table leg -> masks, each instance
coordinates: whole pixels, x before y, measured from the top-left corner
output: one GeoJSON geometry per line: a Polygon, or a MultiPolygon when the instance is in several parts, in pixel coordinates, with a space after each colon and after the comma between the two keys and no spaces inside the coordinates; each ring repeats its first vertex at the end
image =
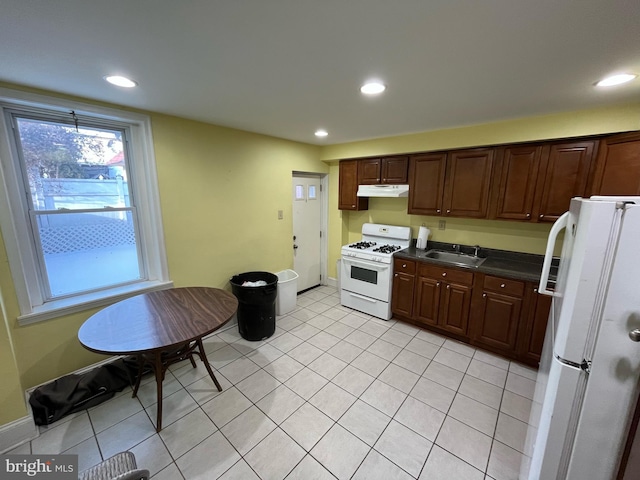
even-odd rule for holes
{"type": "Polygon", "coordinates": [[[137,394],[138,390],[140,386],[141,380],[143,374],[144,364],[144,356],[143,354],[139,354],[136,358],[137,359],[138,367],[138,371],[136,380],[132,396],[132,398],[135,398],[137,394]]]}
{"type": "Polygon", "coordinates": [[[221,386],[215,376],[212,370],[205,353],[201,338],[196,340],[199,350],[198,356],[199,355],[201,360],[204,364],[208,372],[219,392],[223,391],[222,390],[221,386]]]}
{"type": "Polygon", "coordinates": [[[157,389],[157,414],[156,431],[160,433],[162,421],[162,406],[163,402],[162,391],[162,385],[164,378],[164,372],[165,372],[161,356],[161,351],[154,352],[154,367],[156,379],[157,389]]]}

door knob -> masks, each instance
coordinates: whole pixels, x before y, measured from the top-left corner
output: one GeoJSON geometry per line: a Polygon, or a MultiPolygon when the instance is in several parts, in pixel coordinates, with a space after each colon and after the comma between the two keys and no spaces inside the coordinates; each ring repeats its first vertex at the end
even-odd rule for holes
{"type": "Polygon", "coordinates": [[[293,247],[294,249],[298,249],[298,246],[294,244],[293,247]]]}
{"type": "Polygon", "coordinates": [[[629,333],[629,337],[632,341],[636,342],[640,342],[640,329],[636,328],[636,329],[630,331],[629,333]]]}

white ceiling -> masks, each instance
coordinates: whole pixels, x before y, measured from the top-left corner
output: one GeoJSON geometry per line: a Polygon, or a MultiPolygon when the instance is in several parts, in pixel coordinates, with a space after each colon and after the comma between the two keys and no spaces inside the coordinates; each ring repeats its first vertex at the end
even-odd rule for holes
{"type": "Polygon", "coordinates": [[[0,6],[0,80],[208,122],[308,143],[331,144],[629,102],[640,101],[640,80],[608,91],[593,87],[594,82],[609,74],[621,71],[640,73],[640,0],[128,0],[2,0],[0,6]],[[360,84],[374,76],[389,85],[384,95],[367,99],[359,93],[360,84]],[[131,91],[109,85],[102,78],[108,74],[124,74],[140,83],[131,91]],[[329,136],[321,141],[312,134],[318,128],[329,130],[329,136]]]}

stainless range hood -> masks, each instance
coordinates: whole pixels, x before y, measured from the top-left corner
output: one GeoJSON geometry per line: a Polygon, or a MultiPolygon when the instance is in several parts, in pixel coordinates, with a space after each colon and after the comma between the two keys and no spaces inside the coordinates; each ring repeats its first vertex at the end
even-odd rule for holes
{"type": "Polygon", "coordinates": [[[384,184],[377,185],[359,185],[357,193],[357,197],[390,197],[394,198],[401,197],[408,197],[409,186],[405,184],[392,185],[384,184]]]}

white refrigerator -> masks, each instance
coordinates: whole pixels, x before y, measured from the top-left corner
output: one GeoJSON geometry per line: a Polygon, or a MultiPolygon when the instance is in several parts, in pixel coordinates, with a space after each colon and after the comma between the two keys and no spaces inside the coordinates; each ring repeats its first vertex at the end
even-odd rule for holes
{"type": "Polygon", "coordinates": [[[532,480],[607,480],[615,477],[638,395],[640,372],[640,344],[631,339],[630,331],[640,328],[640,197],[593,197],[572,199],[570,209],[555,223],[550,232],[539,291],[553,297],[552,305],[536,385],[525,446],[525,456],[521,466],[520,478],[532,480]],[[562,249],[555,287],[547,290],[551,262],[556,243],[562,238],[562,249]]]}

